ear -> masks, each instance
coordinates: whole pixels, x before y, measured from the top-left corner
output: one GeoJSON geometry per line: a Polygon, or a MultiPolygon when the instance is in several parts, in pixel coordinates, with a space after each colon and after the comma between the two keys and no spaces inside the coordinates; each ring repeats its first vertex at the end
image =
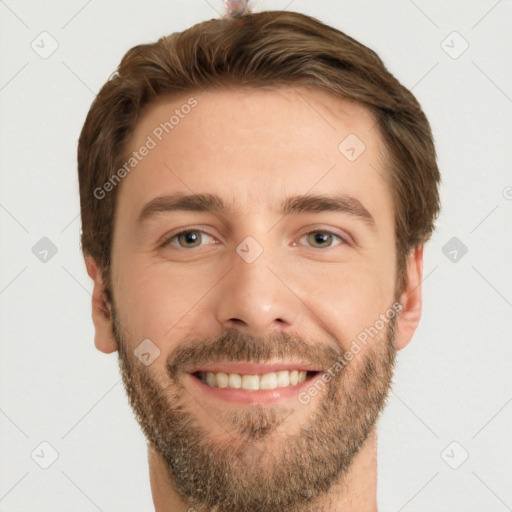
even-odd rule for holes
{"type": "Polygon", "coordinates": [[[101,271],[95,260],[90,256],[85,256],[85,262],[88,274],[93,279],[92,308],[92,318],[95,330],[95,335],[94,342],[97,349],[105,353],[111,353],[117,350],[117,344],[113,334],[111,312],[110,306],[106,300],[104,284],[102,278],[101,271]]]}
{"type": "Polygon", "coordinates": [[[397,327],[396,346],[397,350],[401,350],[407,346],[411,340],[419,324],[422,311],[422,286],[423,264],[423,245],[418,245],[411,250],[408,256],[407,263],[407,284],[399,299],[403,308],[397,320],[397,327]]]}

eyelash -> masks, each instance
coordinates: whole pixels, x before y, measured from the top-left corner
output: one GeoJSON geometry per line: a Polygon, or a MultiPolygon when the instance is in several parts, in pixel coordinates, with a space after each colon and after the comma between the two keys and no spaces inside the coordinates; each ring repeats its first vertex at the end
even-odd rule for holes
{"type": "MultiPolygon", "coordinates": [[[[215,237],[207,232],[200,229],[197,229],[192,227],[171,235],[164,240],[160,245],[160,247],[165,247],[171,245],[171,241],[176,238],[183,234],[193,232],[198,232],[209,236],[215,239],[215,237]]],[[[315,229],[308,232],[301,236],[299,240],[310,234],[315,233],[319,233],[332,235],[334,237],[339,239],[342,243],[337,245],[349,245],[349,241],[345,238],[332,232],[332,231],[320,229],[315,229]]],[[[311,247],[314,249],[323,250],[330,249],[334,246],[328,246],[330,247],[321,248],[311,247]]],[[[187,250],[196,249],[196,247],[191,248],[177,247],[175,248],[180,249],[187,250]]]]}

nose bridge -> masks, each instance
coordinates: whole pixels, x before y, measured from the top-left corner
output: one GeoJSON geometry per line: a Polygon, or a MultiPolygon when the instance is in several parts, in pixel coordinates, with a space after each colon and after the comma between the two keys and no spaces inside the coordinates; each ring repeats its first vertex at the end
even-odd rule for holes
{"type": "Polygon", "coordinates": [[[217,302],[216,306],[218,322],[225,328],[238,328],[256,335],[263,335],[277,329],[283,330],[289,328],[295,324],[299,313],[300,301],[286,285],[283,278],[279,275],[283,265],[282,255],[278,255],[278,249],[263,246],[254,238],[249,236],[237,246],[232,259],[232,267],[226,276],[216,298],[217,302]]]}

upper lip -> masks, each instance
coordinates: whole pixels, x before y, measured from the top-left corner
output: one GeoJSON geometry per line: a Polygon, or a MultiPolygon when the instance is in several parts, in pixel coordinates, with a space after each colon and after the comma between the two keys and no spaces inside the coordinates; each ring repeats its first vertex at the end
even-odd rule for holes
{"type": "Polygon", "coordinates": [[[220,372],[228,373],[245,374],[261,375],[274,372],[283,371],[291,371],[295,370],[302,371],[311,371],[318,372],[322,369],[310,363],[298,362],[290,362],[262,363],[240,362],[224,362],[206,363],[197,365],[188,370],[189,373],[204,372],[211,372],[215,373],[220,372]]]}

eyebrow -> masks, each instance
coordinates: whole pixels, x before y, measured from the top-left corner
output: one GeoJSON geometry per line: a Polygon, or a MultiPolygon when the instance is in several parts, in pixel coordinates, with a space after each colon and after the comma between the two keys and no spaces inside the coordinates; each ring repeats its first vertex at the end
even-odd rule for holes
{"type": "MultiPolygon", "coordinates": [[[[279,213],[283,215],[308,213],[333,212],[346,213],[359,219],[375,231],[375,220],[371,214],[358,199],[348,194],[334,195],[304,194],[306,195],[296,195],[286,198],[282,204],[279,213]]],[[[138,222],[143,224],[156,215],[161,213],[179,211],[185,211],[219,213],[234,212],[236,208],[226,204],[220,196],[208,193],[190,194],[191,195],[176,194],[157,197],[146,204],[139,215],[138,222]]]]}

